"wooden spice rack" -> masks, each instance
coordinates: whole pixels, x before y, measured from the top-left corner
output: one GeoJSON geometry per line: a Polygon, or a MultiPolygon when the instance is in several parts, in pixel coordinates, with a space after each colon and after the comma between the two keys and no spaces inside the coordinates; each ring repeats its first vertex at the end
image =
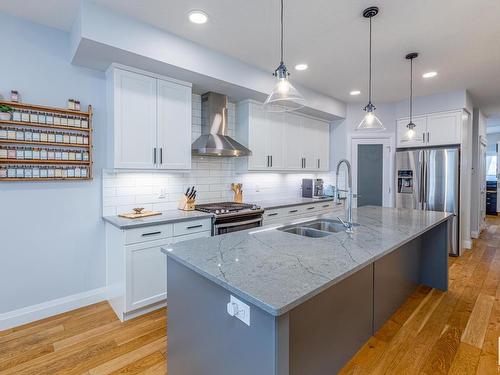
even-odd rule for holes
{"type": "Polygon", "coordinates": [[[59,181],[88,180],[92,179],[92,165],[93,167],[92,154],[93,149],[92,136],[93,131],[92,124],[92,118],[93,114],[91,105],[89,105],[87,111],[81,111],[23,103],[4,101],[0,101],[0,104],[6,105],[16,109],[33,113],[43,113],[44,115],[64,117],[74,117],[87,121],[87,127],[83,127],[44,123],[9,120],[0,120],[0,128],[7,128],[10,130],[51,130],[55,132],[63,132],[67,131],[79,136],[88,137],[88,144],[74,143],[67,143],[40,141],[11,139],[0,139],[0,148],[16,148],[25,147],[29,149],[35,148],[40,150],[54,148],[58,151],[68,150],[71,151],[88,153],[88,160],[19,159],[7,158],[0,158],[0,168],[5,169],[20,166],[37,166],[41,168],[69,168],[71,173],[71,168],[80,166],[88,171],[86,177],[26,177],[0,176],[0,182],[7,181],[59,181]]]}

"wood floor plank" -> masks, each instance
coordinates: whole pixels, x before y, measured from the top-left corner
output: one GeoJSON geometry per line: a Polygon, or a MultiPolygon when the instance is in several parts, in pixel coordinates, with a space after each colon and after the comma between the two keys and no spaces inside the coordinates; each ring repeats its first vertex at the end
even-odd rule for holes
{"type": "Polygon", "coordinates": [[[461,341],[480,349],[482,348],[490,316],[495,299],[491,296],[480,294],[477,300],[468,322],[463,333],[461,341]]]}
{"type": "Polygon", "coordinates": [[[454,358],[450,369],[448,374],[453,375],[462,375],[475,374],[482,375],[484,374],[477,373],[477,369],[481,353],[481,350],[475,347],[468,344],[462,342],[459,346],[457,353],[454,358]]]}

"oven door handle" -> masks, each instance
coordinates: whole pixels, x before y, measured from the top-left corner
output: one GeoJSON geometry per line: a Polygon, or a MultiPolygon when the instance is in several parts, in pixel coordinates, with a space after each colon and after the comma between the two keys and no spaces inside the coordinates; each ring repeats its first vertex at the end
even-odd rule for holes
{"type": "Polygon", "coordinates": [[[221,228],[235,227],[236,226],[251,224],[253,223],[262,222],[262,217],[260,217],[260,218],[243,221],[234,222],[221,224],[216,224],[215,227],[216,229],[221,228]]]}

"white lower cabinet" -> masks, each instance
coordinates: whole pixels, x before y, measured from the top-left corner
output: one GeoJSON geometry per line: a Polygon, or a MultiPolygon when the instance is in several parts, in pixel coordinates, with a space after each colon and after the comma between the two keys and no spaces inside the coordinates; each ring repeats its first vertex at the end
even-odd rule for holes
{"type": "Polygon", "coordinates": [[[201,219],[122,230],[106,222],[106,239],[107,275],[108,300],[120,320],[124,321],[166,305],[167,293],[167,276],[166,257],[160,249],[175,243],[196,238],[211,237],[211,218],[201,219]]]}

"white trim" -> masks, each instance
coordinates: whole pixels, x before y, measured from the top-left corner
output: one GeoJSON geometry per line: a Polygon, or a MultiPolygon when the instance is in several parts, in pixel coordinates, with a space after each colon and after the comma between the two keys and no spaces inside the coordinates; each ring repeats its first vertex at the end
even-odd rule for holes
{"type": "Polygon", "coordinates": [[[142,75],[161,80],[168,81],[181,85],[189,87],[192,87],[192,83],[185,81],[179,80],[175,78],[170,77],[161,75],[140,69],[133,67],[117,63],[112,63],[106,71],[106,75],[110,74],[116,69],[130,72],[142,75]]]}
{"type": "Polygon", "coordinates": [[[34,305],[11,311],[6,313],[0,314],[0,331],[8,329],[35,321],[82,307],[106,300],[106,287],[96,289],[60,298],[34,305]]]}
{"type": "MultiPolygon", "coordinates": [[[[352,146],[353,140],[359,140],[372,141],[373,144],[381,143],[381,141],[388,141],[390,149],[389,152],[389,180],[386,182],[390,188],[390,192],[387,198],[388,202],[384,202],[386,207],[394,207],[395,203],[394,185],[395,155],[396,148],[395,141],[395,135],[392,133],[380,132],[382,133],[349,133],[347,136],[348,139],[347,144],[347,154],[351,162],[353,176],[356,176],[357,167],[353,161],[352,146]]],[[[357,178],[353,178],[353,189],[356,194],[357,192],[357,186],[355,186],[354,182],[357,178]]],[[[353,201],[354,206],[356,206],[356,198],[353,201]]]]}
{"type": "Polygon", "coordinates": [[[471,236],[473,239],[477,239],[479,236],[479,232],[477,231],[471,231],[471,236]]]}
{"type": "Polygon", "coordinates": [[[469,237],[469,239],[464,239],[463,242],[463,247],[466,249],[472,249],[472,241],[469,237]]]}

